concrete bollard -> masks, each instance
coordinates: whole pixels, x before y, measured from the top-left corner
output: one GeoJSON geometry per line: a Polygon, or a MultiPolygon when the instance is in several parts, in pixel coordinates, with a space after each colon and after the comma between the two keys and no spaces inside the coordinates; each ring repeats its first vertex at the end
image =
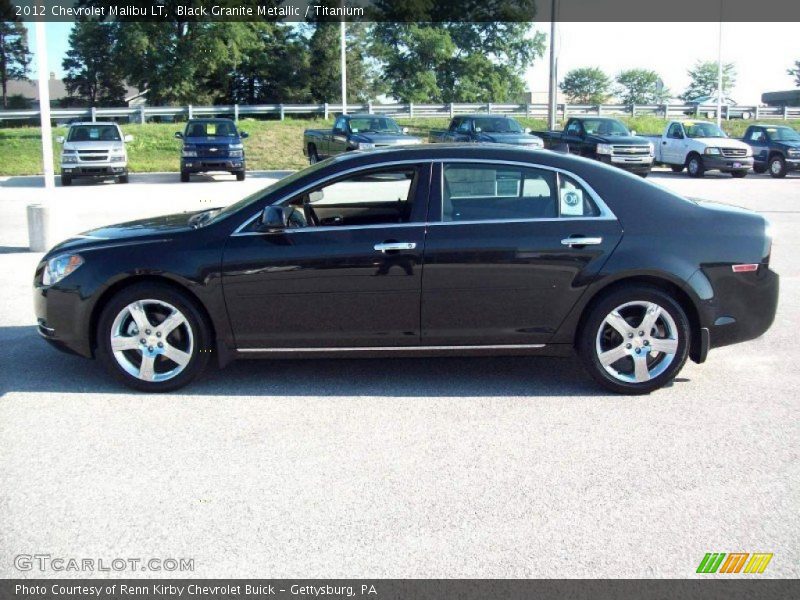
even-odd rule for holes
{"type": "Polygon", "coordinates": [[[27,206],[27,218],[29,242],[29,248],[31,252],[44,252],[48,250],[51,244],[50,217],[50,208],[42,204],[33,204],[27,206]]]}

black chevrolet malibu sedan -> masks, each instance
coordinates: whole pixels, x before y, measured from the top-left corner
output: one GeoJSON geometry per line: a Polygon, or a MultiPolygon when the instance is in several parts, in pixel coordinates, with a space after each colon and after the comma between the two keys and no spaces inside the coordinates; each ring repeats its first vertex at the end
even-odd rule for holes
{"type": "Polygon", "coordinates": [[[648,393],[673,380],[688,358],[703,363],[709,349],[758,337],[772,325],[778,297],[778,276],[769,268],[771,240],[765,219],[751,212],[688,200],[617,169],[578,157],[498,145],[421,146],[341,155],[300,171],[226,208],[147,219],[97,229],[53,247],[36,268],[34,284],[39,333],[58,348],[98,359],[118,380],[142,391],[173,391],[198,377],[212,361],[222,366],[237,358],[530,354],[571,356],[576,350],[589,374],[604,387],[619,393],[648,393]]]}

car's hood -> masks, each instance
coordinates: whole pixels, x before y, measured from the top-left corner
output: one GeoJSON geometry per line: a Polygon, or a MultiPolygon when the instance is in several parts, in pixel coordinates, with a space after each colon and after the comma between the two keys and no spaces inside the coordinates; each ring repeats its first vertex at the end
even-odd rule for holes
{"type": "Polygon", "coordinates": [[[800,141],[779,141],[775,143],[778,144],[787,148],[796,149],[800,149],[800,141]]]}
{"type": "Polygon", "coordinates": [[[402,134],[374,133],[359,133],[357,134],[353,134],[352,139],[359,142],[372,143],[386,145],[405,145],[418,144],[423,141],[419,138],[402,134]]]}
{"type": "Polygon", "coordinates": [[[602,135],[592,134],[587,136],[587,139],[593,142],[600,143],[605,143],[617,145],[647,145],[651,141],[645,138],[637,136],[624,136],[602,135]]]}
{"type": "Polygon", "coordinates": [[[207,145],[211,146],[214,145],[219,146],[233,144],[240,144],[241,142],[240,138],[236,137],[226,137],[204,136],[202,137],[187,137],[183,140],[185,144],[198,145],[207,145]]]}
{"type": "Polygon", "coordinates": [[[715,138],[688,138],[691,140],[710,147],[714,147],[731,148],[749,150],[750,146],[744,142],[731,138],[721,138],[717,137],[715,138]]]}
{"type": "Polygon", "coordinates": [[[64,143],[63,148],[65,150],[101,150],[105,151],[110,150],[120,150],[124,148],[124,143],[121,141],[101,141],[90,141],[68,142],[64,143]]]}
{"type": "Polygon", "coordinates": [[[533,135],[521,133],[482,133],[477,137],[478,141],[483,141],[515,145],[531,145],[542,144],[541,138],[533,135]]]}
{"type": "Polygon", "coordinates": [[[158,237],[193,229],[189,222],[193,215],[203,211],[194,211],[154,217],[105,226],[84,232],[62,242],[51,250],[49,254],[66,250],[77,250],[129,242],[138,242],[147,237],[158,237]]]}

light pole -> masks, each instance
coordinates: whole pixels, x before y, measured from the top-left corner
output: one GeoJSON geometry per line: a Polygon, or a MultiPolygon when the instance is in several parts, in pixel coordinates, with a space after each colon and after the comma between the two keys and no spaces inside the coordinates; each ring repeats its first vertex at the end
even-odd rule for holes
{"type": "Polygon", "coordinates": [[[717,109],[716,113],[717,119],[717,124],[721,129],[722,115],[721,117],[722,107],[723,81],[722,50],[722,42],[723,22],[722,18],[723,0],[720,0],[720,18],[719,27],[718,50],[717,97],[717,109]]]}
{"type": "Polygon", "coordinates": [[[347,85],[346,62],[346,34],[344,17],[342,17],[342,21],[340,23],[340,54],[341,76],[342,114],[347,114],[347,85]]]}
{"type": "Polygon", "coordinates": [[[557,0],[551,0],[551,22],[550,45],[549,85],[548,88],[548,126],[551,131],[555,129],[557,114],[557,60],[556,51],[557,19],[556,14],[557,0]]]}

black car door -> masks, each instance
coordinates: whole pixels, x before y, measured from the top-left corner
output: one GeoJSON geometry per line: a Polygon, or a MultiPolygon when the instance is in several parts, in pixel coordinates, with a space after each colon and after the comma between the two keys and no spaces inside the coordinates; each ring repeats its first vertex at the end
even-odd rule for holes
{"type": "Polygon", "coordinates": [[[422,288],[422,345],[539,345],[547,342],[619,242],[622,232],[620,225],[600,198],[575,176],[544,167],[525,166],[514,163],[453,161],[435,164],[432,181],[442,181],[441,188],[432,185],[430,221],[425,253],[425,270],[422,288]]]}
{"type": "Polygon", "coordinates": [[[257,217],[241,228],[227,240],[223,261],[223,287],[231,324],[238,349],[282,348],[373,347],[419,344],[421,276],[430,170],[429,163],[407,164],[360,170],[329,181],[317,188],[308,190],[279,202],[289,216],[287,227],[268,231],[260,230],[257,217]]]}

